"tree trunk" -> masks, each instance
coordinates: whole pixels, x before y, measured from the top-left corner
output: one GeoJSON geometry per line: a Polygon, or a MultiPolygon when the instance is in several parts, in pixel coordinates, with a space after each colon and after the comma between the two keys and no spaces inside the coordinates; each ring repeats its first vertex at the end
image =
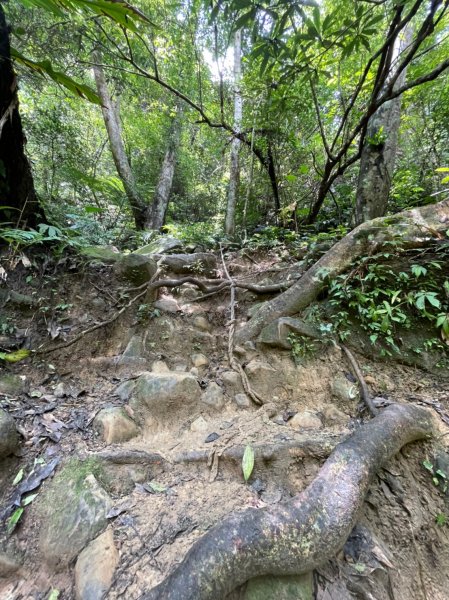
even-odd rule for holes
{"type": "Polygon", "coordinates": [[[400,238],[405,247],[420,247],[436,237],[444,236],[449,226],[449,199],[439,203],[405,211],[392,216],[377,218],[361,224],[336,244],[327,252],[294,284],[287,290],[272,300],[265,303],[237,333],[236,338],[239,343],[255,338],[265,326],[280,317],[291,316],[301,311],[314,301],[326,285],[327,280],[346,271],[357,257],[378,251],[385,242],[400,238]]]}
{"type": "MultiPolygon", "coordinates": [[[[369,120],[361,155],[359,175],[356,198],[355,220],[357,225],[371,219],[385,215],[389,197],[396,156],[401,114],[401,96],[383,104],[369,120]]],[[[397,40],[394,46],[390,63],[390,69],[408,45],[411,38],[411,28],[407,28],[404,37],[397,40]]],[[[404,69],[394,83],[393,91],[404,85],[406,77],[406,69],[404,69]]],[[[391,76],[385,80],[384,90],[391,80],[391,76]]]]}
{"type": "Polygon", "coordinates": [[[123,184],[132,212],[135,222],[136,228],[140,230],[144,229],[145,223],[145,214],[146,204],[138,193],[134,176],[131,169],[127,155],[126,155],[118,109],[116,104],[112,99],[109,92],[103,70],[101,66],[101,55],[98,50],[94,50],[92,56],[94,64],[93,68],[97,89],[98,95],[101,99],[103,116],[107,132],[112,155],[118,174],[123,184]]]}
{"type": "Polygon", "coordinates": [[[307,573],[334,556],[343,546],[356,522],[366,494],[377,471],[407,443],[431,436],[433,432],[432,413],[418,406],[396,404],[388,407],[381,414],[357,429],[353,435],[337,446],[308,488],[288,501],[262,509],[250,508],[232,515],[205,534],[194,544],[178,567],[161,584],[142,596],[140,600],[220,600],[248,579],[267,574],[280,576],[307,573]]]}
{"type": "MultiPolygon", "coordinates": [[[[238,194],[240,175],[239,155],[241,142],[237,137],[234,137],[231,144],[231,154],[230,175],[225,222],[225,233],[228,235],[233,235],[235,231],[235,212],[238,194]]],[[[241,30],[237,30],[234,35],[234,129],[236,133],[240,133],[242,125],[243,101],[240,85],[241,79],[241,30]]]]}
{"type": "Polygon", "coordinates": [[[176,155],[180,141],[182,109],[179,102],[176,108],[177,112],[173,118],[170,127],[168,135],[168,143],[161,168],[158,181],[156,188],[152,205],[147,211],[145,222],[145,229],[158,230],[164,225],[166,213],[171,193],[176,162],[176,155]]]}
{"type": "Polygon", "coordinates": [[[2,5],[0,3],[0,224],[15,227],[27,225],[33,227],[44,219],[39,206],[34,186],[31,168],[24,149],[25,141],[19,109],[17,81],[12,64],[10,54],[9,30],[2,5]]]}

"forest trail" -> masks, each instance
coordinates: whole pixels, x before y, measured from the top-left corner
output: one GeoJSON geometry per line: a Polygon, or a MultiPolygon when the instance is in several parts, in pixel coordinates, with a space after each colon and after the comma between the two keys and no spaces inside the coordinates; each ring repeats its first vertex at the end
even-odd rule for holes
{"type": "MultiPolygon", "coordinates": [[[[3,530],[0,550],[0,597],[5,600],[139,598],[172,571],[195,541],[230,513],[249,507],[274,506],[298,493],[310,483],[334,447],[368,418],[348,361],[338,347],[319,345],[294,362],[291,351],[248,342],[233,350],[253,389],[264,403],[258,407],[244,392],[240,375],[229,366],[228,345],[230,306],[226,290],[197,303],[196,297],[203,294],[192,285],[159,290],[156,303],[137,302],[110,323],[65,348],[49,353],[43,351],[115,315],[124,286],[110,267],[98,261],[81,264],[76,259],[68,258],[48,272],[45,287],[36,294],[48,298],[48,310],[43,319],[7,303],[6,309],[18,332],[33,339],[40,354],[2,370],[0,377],[0,406],[11,414],[22,437],[17,452],[1,462],[1,508],[13,514],[18,488],[38,474],[37,485],[24,486],[20,519],[10,534],[3,530]],[[242,475],[242,459],[248,445],[255,453],[255,463],[247,483],[242,475]]],[[[357,525],[341,553],[312,574],[295,577],[268,577],[252,580],[229,597],[234,599],[281,598],[341,600],[352,598],[447,600],[449,588],[448,498],[428,469],[448,473],[449,459],[445,449],[449,424],[448,381],[415,368],[357,356],[371,394],[378,406],[400,402],[434,406],[441,437],[437,440],[409,445],[382,469],[370,489],[357,525]]],[[[288,258],[271,253],[248,256],[228,251],[225,262],[232,277],[262,285],[279,283],[291,267],[288,258]]],[[[241,321],[261,297],[242,289],[237,296],[237,319],[241,321]]],[[[30,294],[25,268],[18,266],[11,275],[16,290],[30,294]]]]}

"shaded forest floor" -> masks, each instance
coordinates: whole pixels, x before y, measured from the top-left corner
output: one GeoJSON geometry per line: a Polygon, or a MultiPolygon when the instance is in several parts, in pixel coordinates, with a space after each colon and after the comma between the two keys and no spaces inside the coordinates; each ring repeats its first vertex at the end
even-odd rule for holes
{"type": "MultiPolygon", "coordinates": [[[[16,387],[0,394],[0,406],[13,415],[22,437],[19,453],[2,461],[0,468],[1,509],[9,508],[17,486],[12,483],[22,468],[24,479],[36,466],[60,458],[52,474],[44,480],[12,533],[2,529],[0,551],[18,564],[0,580],[0,597],[5,600],[46,599],[57,589],[60,599],[91,598],[85,590],[101,576],[113,580],[106,598],[136,599],[160,581],[179,562],[195,540],[231,511],[275,504],[298,493],[309,484],[334,446],[368,418],[356,392],[357,386],[342,352],[327,346],[295,362],[288,350],[274,350],[251,343],[235,350],[252,386],[265,401],[261,408],[250,402],[228,360],[229,293],[224,292],[197,303],[199,292],[189,285],[173,290],[159,290],[159,309],[143,302],[131,306],[116,321],[53,353],[47,350],[114,314],[125,285],[116,279],[109,266],[67,258],[56,265],[52,260],[37,273],[19,264],[8,273],[8,282],[14,290],[40,298],[40,309],[18,307],[8,302],[2,308],[3,338],[21,336],[40,352],[25,361],[1,368],[0,381],[15,381],[16,387]],[[103,495],[105,513],[90,524],[99,530],[86,535],[86,544],[104,530],[109,532],[109,546],[91,546],[86,559],[96,568],[82,570],[63,543],[72,544],[60,513],[70,514],[69,495],[53,494],[58,477],[78,478],[81,464],[83,477],[94,474],[103,495]],[[134,398],[136,387],[148,371],[181,385],[197,382],[150,413],[134,398]],[[244,448],[249,445],[255,450],[255,466],[248,482],[244,481],[241,464],[244,448]],[[123,421],[110,423],[102,409],[121,406],[123,421]],[[129,420],[137,420],[139,427],[130,435],[129,420]],[[51,533],[56,517],[60,532],[51,533]]],[[[409,445],[379,473],[365,502],[358,525],[342,552],[313,575],[313,580],[295,579],[276,597],[344,600],[349,598],[407,600],[449,599],[449,499],[440,475],[433,483],[429,465],[449,476],[449,384],[446,378],[391,362],[380,362],[357,356],[369,387],[379,404],[393,402],[438,403],[439,438],[434,441],[409,445]]],[[[287,257],[257,253],[248,258],[237,253],[226,256],[230,273],[258,283],[279,282],[292,266],[287,257]]],[[[234,599],[270,598],[273,582],[268,579],[235,592],[234,599]]],[[[261,299],[246,291],[238,292],[238,319],[245,321],[248,309],[261,299]]],[[[73,531],[83,528],[72,520],[73,531]]]]}

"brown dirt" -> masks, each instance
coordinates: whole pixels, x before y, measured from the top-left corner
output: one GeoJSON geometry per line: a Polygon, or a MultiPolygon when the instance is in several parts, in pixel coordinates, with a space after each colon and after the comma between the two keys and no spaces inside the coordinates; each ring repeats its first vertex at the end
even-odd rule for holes
{"type": "MultiPolygon", "coordinates": [[[[200,535],[232,511],[279,502],[303,489],[313,478],[329,451],[318,451],[320,441],[331,446],[367,417],[355,400],[345,402],[332,397],[330,384],[337,373],[348,375],[350,369],[339,351],[328,349],[296,366],[288,352],[250,351],[239,356],[244,365],[255,358],[271,365],[273,374],[252,383],[270,405],[239,410],[230,396],[220,412],[199,405],[188,418],[180,419],[173,412],[166,424],[122,445],[122,449],[160,453],[167,460],[151,465],[109,465],[109,490],[117,506],[126,503],[126,510],[111,521],[121,560],[108,599],[136,599],[168,573],[200,535]],[[287,421],[293,413],[311,410],[323,418],[329,406],[335,406],[348,418],[344,426],[325,422],[324,430],[296,433],[287,421]],[[264,446],[248,485],[243,480],[238,452],[247,445],[264,446]],[[165,487],[165,492],[150,494],[138,484],[153,480],[165,487]],[[207,428],[199,433],[189,428],[199,415],[207,421],[207,428]],[[215,442],[205,443],[206,436],[214,432],[220,436],[215,442]],[[306,440],[307,444],[302,451],[291,446],[306,440]]],[[[103,406],[124,404],[113,393],[119,383],[149,369],[154,360],[164,360],[171,369],[191,369],[191,354],[202,351],[211,363],[197,376],[202,386],[213,380],[222,385],[222,373],[228,369],[226,323],[228,316],[228,298],[225,293],[201,303],[189,303],[183,290],[174,296],[184,308],[179,314],[151,314],[151,307],[139,308],[140,301],[114,322],[64,350],[35,356],[5,369],[27,377],[27,392],[10,399],[0,396],[0,404],[14,415],[24,437],[21,456],[7,459],[0,468],[0,491],[3,507],[11,492],[13,478],[21,467],[29,470],[36,458],[54,456],[83,458],[105,448],[92,429],[92,420],[103,406]],[[144,339],[144,360],[120,364],[117,359],[134,333],[144,339]],[[209,335],[192,327],[195,314],[205,315],[213,326],[209,335]],[[64,383],[66,395],[55,398],[56,385],[64,383]]],[[[413,444],[402,451],[379,475],[371,490],[359,519],[381,543],[380,554],[389,552],[390,560],[375,569],[363,569],[347,549],[316,573],[316,598],[331,600],[345,597],[334,590],[349,590],[355,598],[449,600],[449,499],[432,482],[431,474],[421,465],[425,459],[432,460],[437,449],[449,449],[449,428],[438,414],[440,435],[437,441],[413,444]],[[441,515],[447,515],[447,523],[436,524],[441,515]]],[[[18,329],[24,329],[30,347],[42,349],[57,344],[115,313],[122,283],[115,280],[108,267],[81,266],[70,259],[50,273],[49,269],[35,276],[36,285],[25,281],[29,271],[19,266],[10,275],[10,285],[19,292],[35,294],[48,309],[24,311],[7,305],[5,314],[18,329]],[[52,343],[48,331],[59,334],[52,343]]],[[[37,541],[41,526],[33,504],[26,508],[20,525],[11,536],[1,535],[0,548],[20,558],[23,567],[20,573],[0,582],[0,599],[17,600],[46,599],[51,589],[61,590],[60,600],[75,598],[73,569],[55,575],[42,562],[37,541]]],[[[392,363],[377,363],[358,356],[372,394],[390,402],[440,402],[443,418],[449,411],[448,382],[420,371],[392,363]]],[[[275,264],[273,257],[257,258],[258,264],[233,256],[232,263],[235,276],[259,271],[255,278],[259,282],[275,264]]],[[[261,298],[239,292],[239,315],[244,320],[246,307],[261,298]]]]}

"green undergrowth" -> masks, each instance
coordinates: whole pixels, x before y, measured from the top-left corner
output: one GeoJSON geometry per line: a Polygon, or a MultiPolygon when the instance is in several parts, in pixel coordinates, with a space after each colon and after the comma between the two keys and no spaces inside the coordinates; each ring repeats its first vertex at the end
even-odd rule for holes
{"type": "Polygon", "coordinates": [[[446,266],[449,258],[449,243],[442,243],[424,251],[409,251],[402,249],[400,243],[395,241],[386,244],[383,252],[360,258],[352,267],[350,271],[334,278],[329,284],[329,301],[333,312],[332,327],[333,331],[343,342],[351,333],[351,323],[356,323],[367,333],[372,344],[380,343],[382,347],[381,353],[386,356],[393,356],[401,353],[402,340],[401,332],[421,328],[427,332],[421,345],[410,349],[416,353],[432,350],[449,355],[449,277],[446,266]]]}

